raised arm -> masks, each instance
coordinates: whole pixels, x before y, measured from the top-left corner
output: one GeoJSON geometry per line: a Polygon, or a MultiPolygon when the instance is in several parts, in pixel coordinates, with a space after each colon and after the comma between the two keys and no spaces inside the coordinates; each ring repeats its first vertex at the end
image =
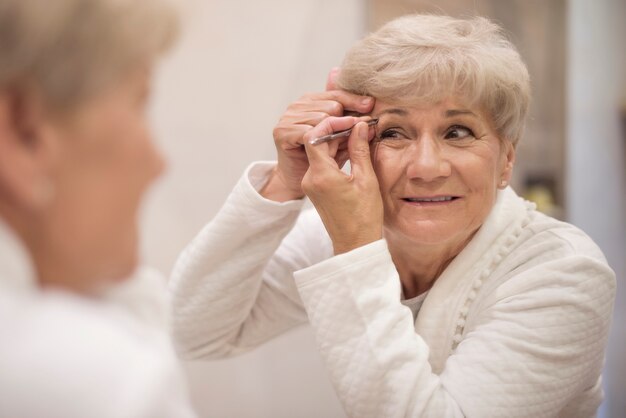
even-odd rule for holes
{"type": "Polygon", "coordinates": [[[218,214],[198,235],[184,251],[175,265],[170,285],[173,306],[172,313],[172,330],[177,349],[184,358],[210,358],[236,354],[251,348],[284,330],[305,320],[296,292],[290,292],[289,283],[292,279],[288,264],[292,261],[289,255],[277,255],[278,259],[272,262],[273,269],[268,264],[283,239],[292,228],[301,210],[302,200],[283,203],[272,202],[259,195],[252,183],[267,176],[274,164],[257,163],[248,169],[218,214]]]}
{"type": "MultiPolygon", "coordinates": [[[[330,115],[343,115],[344,111],[363,113],[369,112],[374,104],[373,99],[334,89],[335,72],[330,73],[326,92],[304,95],[289,106],[273,131],[278,158],[277,164],[255,164],[248,170],[216,217],[200,233],[184,252],[176,264],[171,283],[173,306],[173,335],[181,355],[192,358],[207,358],[236,354],[254,347],[293,326],[307,320],[293,281],[293,271],[306,267],[330,255],[327,235],[317,216],[302,216],[297,228],[293,228],[303,203],[302,178],[308,169],[309,163],[303,144],[303,135],[330,115]]],[[[347,159],[346,143],[337,141],[334,145],[335,158],[341,166],[347,159]]]]}

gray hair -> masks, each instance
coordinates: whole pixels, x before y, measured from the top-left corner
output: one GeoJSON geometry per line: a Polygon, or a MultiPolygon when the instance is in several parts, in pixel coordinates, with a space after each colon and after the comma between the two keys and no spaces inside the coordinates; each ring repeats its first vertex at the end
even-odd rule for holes
{"type": "Polygon", "coordinates": [[[133,68],[150,61],[170,46],[178,33],[178,16],[171,4],[164,0],[0,0],[0,91],[12,88],[33,87],[40,91],[44,99],[52,105],[62,108],[71,108],[81,101],[101,91],[133,68]]]}
{"type": "Polygon", "coordinates": [[[485,18],[456,19],[448,16],[424,15],[409,15],[391,21],[353,46],[346,55],[338,81],[338,86],[345,90],[385,100],[412,104],[437,102],[448,96],[459,96],[473,105],[478,105],[491,117],[495,129],[503,137],[516,144],[523,132],[530,99],[530,83],[527,69],[515,47],[507,40],[499,26],[485,18]]]}

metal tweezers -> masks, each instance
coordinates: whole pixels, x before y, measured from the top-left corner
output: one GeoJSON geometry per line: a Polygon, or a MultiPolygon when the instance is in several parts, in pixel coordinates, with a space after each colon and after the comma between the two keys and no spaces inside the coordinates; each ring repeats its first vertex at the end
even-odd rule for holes
{"type": "MultiPolygon", "coordinates": [[[[353,129],[356,125],[348,129],[336,132],[335,133],[316,138],[312,139],[310,142],[311,145],[317,145],[323,143],[325,143],[337,138],[350,136],[353,129]]],[[[373,119],[367,122],[368,127],[374,126],[378,123],[379,119],[373,119]]]]}

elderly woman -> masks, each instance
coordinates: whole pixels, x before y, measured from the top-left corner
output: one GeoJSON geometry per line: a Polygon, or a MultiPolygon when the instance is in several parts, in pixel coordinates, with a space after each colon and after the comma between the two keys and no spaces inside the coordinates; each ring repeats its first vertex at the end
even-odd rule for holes
{"type": "Polygon", "coordinates": [[[597,246],[581,230],[537,212],[508,186],[515,159],[515,147],[522,134],[529,100],[529,81],[526,67],[499,27],[483,18],[460,20],[442,16],[413,15],[394,20],[350,49],[339,73],[331,73],[327,92],[308,95],[291,105],[274,131],[279,162],[251,165],[216,218],[197,237],[179,259],[172,282],[175,338],[183,356],[204,359],[242,353],[308,319],[315,331],[318,347],[342,404],[350,417],[519,417],[593,417],[602,399],[601,372],[615,289],[615,277],[597,246]],[[350,138],[312,145],[311,140],[354,126],[350,138]],[[305,193],[317,210],[301,210],[305,193]],[[349,175],[339,169],[348,158],[352,166],[349,175]],[[378,118],[375,129],[363,122],[378,118]]]}
{"type": "Polygon", "coordinates": [[[0,0],[0,339],[0,417],[99,417],[192,417],[175,355],[168,338],[155,282],[137,279],[125,284],[138,263],[137,212],[142,194],[163,169],[163,160],[152,143],[144,115],[153,60],[171,44],[177,29],[177,18],[172,7],[161,1],[57,0],[48,4],[32,0],[0,0]]]}

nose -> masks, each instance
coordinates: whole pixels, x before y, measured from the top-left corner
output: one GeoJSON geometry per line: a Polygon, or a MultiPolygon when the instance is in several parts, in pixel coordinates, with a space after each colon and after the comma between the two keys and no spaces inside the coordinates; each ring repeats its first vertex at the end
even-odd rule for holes
{"type": "Polygon", "coordinates": [[[440,178],[444,178],[450,176],[451,172],[451,165],[437,139],[429,135],[425,135],[413,142],[405,154],[407,175],[409,179],[422,180],[420,181],[430,182],[440,178]]]}

